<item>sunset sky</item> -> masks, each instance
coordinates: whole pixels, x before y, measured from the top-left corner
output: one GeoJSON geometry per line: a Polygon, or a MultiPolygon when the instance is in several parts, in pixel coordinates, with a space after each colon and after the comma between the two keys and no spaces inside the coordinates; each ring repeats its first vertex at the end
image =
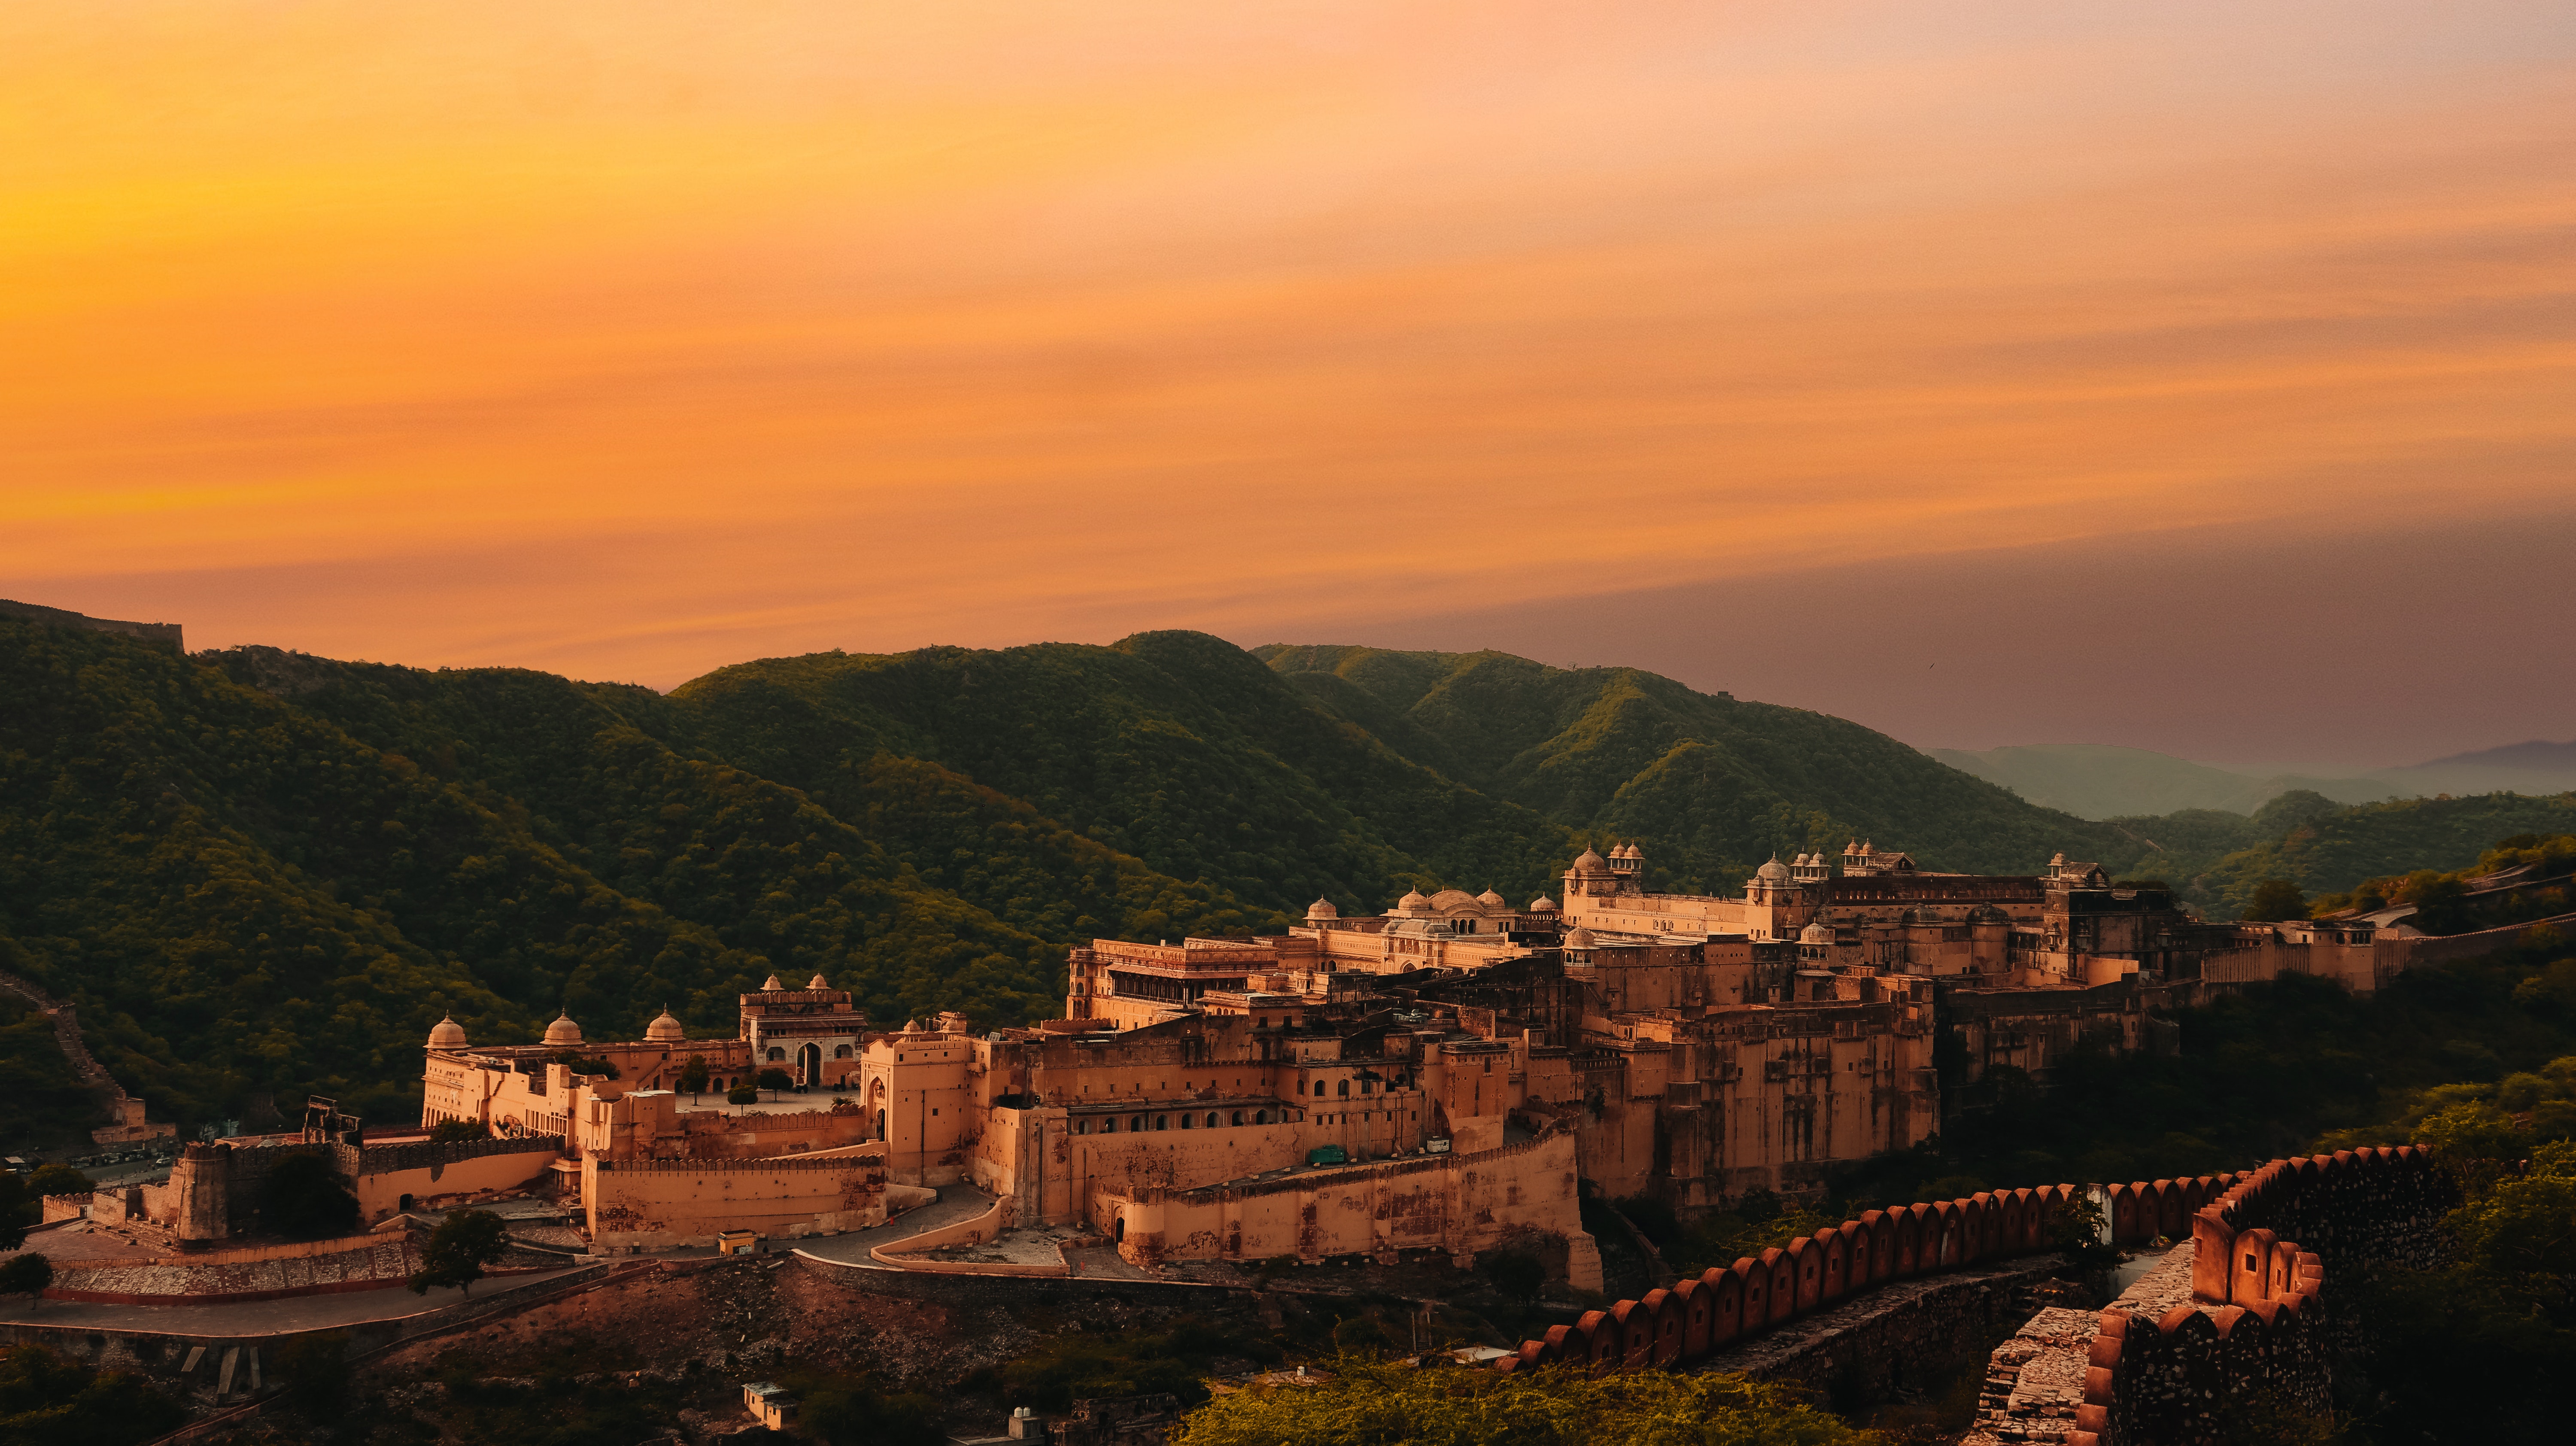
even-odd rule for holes
{"type": "Polygon", "coordinates": [[[1708,688],[1843,713],[1924,746],[2111,741],[2207,758],[2372,765],[2576,731],[2576,13],[2565,3],[2277,3],[1267,3],[333,3],[123,3],[0,7],[0,597],[185,624],[195,648],[253,642],[426,666],[507,664],[670,686],[722,663],[778,653],[1110,639],[1147,627],[1200,627],[1237,640],[1508,648],[1555,662],[1636,663],[1708,688]]]}

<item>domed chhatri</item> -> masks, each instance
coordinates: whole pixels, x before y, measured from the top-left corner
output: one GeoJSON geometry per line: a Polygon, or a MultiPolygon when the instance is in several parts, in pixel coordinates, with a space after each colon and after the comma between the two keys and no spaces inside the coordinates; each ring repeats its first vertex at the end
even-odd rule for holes
{"type": "Polygon", "coordinates": [[[1544,895],[1540,895],[1532,900],[1526,911],[1532,913],[1550,913],[1559,912],[1559,907],[1551,897],[1544,895]]]}
{"type": "Polygon", "coordinates": [[[761,987],[762,992],[778,992],[783,991],[785,987],[777,974],[773,973],[769,976],[761,987]]]}
{"type": "Polygon", "coordinates": [[[1594,937],[1589,929],[1579,924],[1566,933],[1562,941],[1562,946],[1567,949],[1579,950],[1592,948],[1594,944],[1594,937]]]}
{"type": "Polygon", "coordinates": [[[817,972],[810,979],[806,988],[810,990],[825,990],[830,987],[823,973],[817,972]]]}
{"type": "Polygon", "coordinates": [[[1306,918],[1311,919],[1337,919],[1339,915],[1338,908],[1327,898],[1320,897],[1306,910],[1306,918]]]}
{"type": "Polygon", "coordinates": [[[1757,877],[1765,881],[1786,882],[1790,879],[1790,870],[1778,859],[1776,854],[1756,871],[1757,877]]]}
{"type": "Polygon", "coordinates": [[[444,1018],[429,1032],[428,1047],[434,1049],[453,1049],[466,1047],[468,1043],[467,1033],[449,1016],[444,1018]]]}
{"type": "Polygon", "coordinates": [[[666,1009],[648,1025],[645,1035],[646,1041],[655,1043],[678,1042],[685,1038],[684,1025],[666,1009]]]}
{"type": "Polygon", "coordinates": [[[1598,871],[1606,868],[1606,861],[1597,853],[1588,848],[1573,861],[1572,870],[1576,872],[1587,872],[1598,871]]]}
{"type": "Polygon", "coordinates": [[[568,1013],[562,1013],[545,1031],[543,1042],[549,1046],[578,1046],[584,1041],[579,1026],[569,1018],[568,1013]]]}
{"type": "Polygon", "coordinates": [[[1478,896],[1475,901],[1489,909],[1501,909],[1507,907],[1507,902],[1497,891],[1490,887],[1478,896]]]}

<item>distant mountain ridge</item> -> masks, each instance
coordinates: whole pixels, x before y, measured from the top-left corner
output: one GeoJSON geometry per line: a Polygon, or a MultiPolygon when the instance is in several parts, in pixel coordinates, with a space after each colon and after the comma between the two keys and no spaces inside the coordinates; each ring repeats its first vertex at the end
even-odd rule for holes
{"type": "Polygon", "coordinates": [[[2141,749],[2087,744],[2022,745],[1983,750],[1927,749],[1928,756],[2011,789],[2033,803],[2100,820],[2204,808],[2250,814],[2274,797],[2301,789],[2353,805],[2395,798],[2494,793],[2551,794],[2576,788],[2576,744],[2535,741],[2345,776],[2286,774],[2257,776],[2141,749]]]}

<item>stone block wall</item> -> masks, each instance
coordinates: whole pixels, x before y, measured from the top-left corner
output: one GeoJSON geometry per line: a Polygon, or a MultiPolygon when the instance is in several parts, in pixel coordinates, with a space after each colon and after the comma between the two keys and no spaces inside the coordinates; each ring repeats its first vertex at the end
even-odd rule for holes
{"type": "Polygon", "coordinates": [[[2132,1243],[2181,1232],[2188,1213],[2237,1183],[2234,1175],[2104,1186],[2057,1185],[1981,1193],[1960,1199],[1865,1212],[1858,1218],[1742,1260],[1559,1325],[1494,1364],[1505,1372],[1559,1362],[1583,1365],[1595,1373],[1624,1368],[1683,1365],[1709,1358],[1827,1308],[1900,1282],[2013,1259],[2056,1253],[2050,1240],[2065,1212],[2086,1196],[2104,1201],[2114,1241],[2132,1243]]]}
{"type": "Polygon", "coordinates": [[[2067,1446],[2190,1446],[2224,1440],[2258,1397],[2304,1411],[2320,1410],[2331,1399],[2336,1362],[2366,1323],[2336,1307],[2334,1285],[2373,1263],[2436,1266],[2446,1246],[2441,1217],[2457,1200],[2451,1183],[2422,1150],[2409,1146],[2276,1161],[2229,1185],[2190,1214],[2188,1239],[2098,1316],[2045,1311],[1994,1355],[1978,1428],[1964,1446],[1993,1446],[2012,1441],[2062,1441],[2067,1446]]]}

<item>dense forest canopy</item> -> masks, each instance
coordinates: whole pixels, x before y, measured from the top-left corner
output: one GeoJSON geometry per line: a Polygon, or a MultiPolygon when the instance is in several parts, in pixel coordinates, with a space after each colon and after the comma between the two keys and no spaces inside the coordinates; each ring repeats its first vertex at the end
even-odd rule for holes
{"type": "MultiPolygon", "coordinates": [[[[1842,719],[1703,693],[1634,669],[1558,670],[1513,657],[1305,647],[1245,651],[1198,633],[1147,633],[1116,644],[777,658],[725,668],[666,694],[515,669],[421,670],[246,648],[189,656],[134,638],[0,619],[0,967],[78,1004],[93,1052],[162,1116],[190,1123],[315,1090],[394,1118],[415,1098],[419,1040],[446,1013],[484,1042],[531,1042],[559,1008],[598,1038],[632,1038],[666,1004],[698,1035],[731,1035],[735,995],[770,974],[825,974],[889,1024],[951,1007],[998,1026],[1056,1012],[1066,947],[1095,936],[1143,939],[1281,929],[1315,897],[1373,913],[1410,887],[1496,887],[1518,902],[1546,890],[1585,844],[1642,840],[1657,888],[1732,890],[1764,858],[1868,837],[1937,869],[2029,872],[2055,851],[2167,877],[2224,915],[2258,879],[2287,871],[2313,894],[2420,867],[2459,868],[2501,835],[2568,833],[2572,801],[2503,796],[2350,809],[2288,794],[2258,812],[2093,823],[2041,808],[1842,719]]],[[[42,1020],[0,1017],[0,1062],[28,1101],[84,1098],[44,1049],[42,1020]]]]}

